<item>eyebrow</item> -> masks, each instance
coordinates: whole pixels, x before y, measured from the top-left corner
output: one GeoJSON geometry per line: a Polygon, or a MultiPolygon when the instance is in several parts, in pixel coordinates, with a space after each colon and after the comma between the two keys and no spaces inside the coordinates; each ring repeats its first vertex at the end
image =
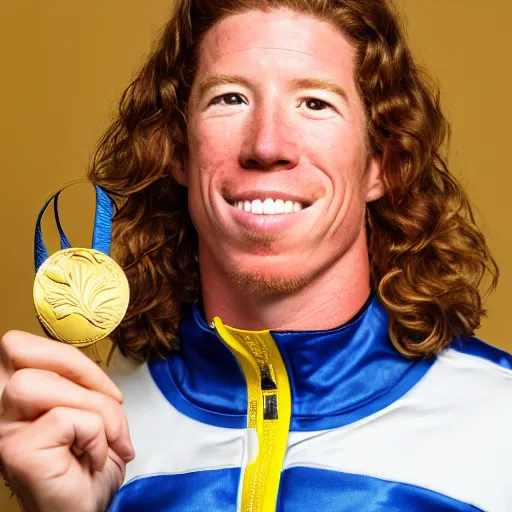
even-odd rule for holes
{"type": "Polygon", "coordinates": [[[305,89],[321,89],[329,91],[334,93],[342,97],[344,101],[348,103],[348,96],[345,90],[338,84],[329,80],[324,79],[306,78],[302,78],[293,80],[293,84],[294,88],[305,89]]]}
{"type": "Polygon", "coordinates": [[[200,82],[198,95],[201,97],[209,90],[214,87],[222,85],[236,84],[241,85],[248,87],[250,83],[247,79],[239,75],[217,74],[208,76],[200,82]]]}
{"type": "MultiPolygon", "coordinates": [[[[304,78],[297,78],[292,81],[292,88],[297,89],[323,89],[334,93],[340,96],[344,101],[348,103],[348,95],[342,87],[336,83],[326,79],[304,78]]],[[[207,91],[216,86],[233,84],[234,85],[242,85],[248,87],[250,86],[250,81],[244,77],[239,75],[223,74],[217,74],[208,76],[199,83],[199,97],[202,97],[207,91]]]]}

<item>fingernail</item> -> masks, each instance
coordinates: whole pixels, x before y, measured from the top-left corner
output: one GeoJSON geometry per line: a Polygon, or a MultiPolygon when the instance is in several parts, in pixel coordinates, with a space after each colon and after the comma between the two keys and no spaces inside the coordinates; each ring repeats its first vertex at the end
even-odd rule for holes
{"type": "Polygon", "coordinates": [[[111,389],[115,399],[119,402],[122,403],[124,399],[124,397],[122,392],[114,383],[111,387],[111,389]]]}
{"type": "Polygon", "coordinates": [[[126,463],[134,459],[135,455],[135,451],[132,443],[130,438],[127,438],[123,444],[123,459],[126,463]]]}
{"type": "Polygon", "coordinates": [[[135,456],[135,452],[132,450],[131,454],[124,456],[123,459],[124,462],[127,463],[133,460],[134,460],[135,456]]]}

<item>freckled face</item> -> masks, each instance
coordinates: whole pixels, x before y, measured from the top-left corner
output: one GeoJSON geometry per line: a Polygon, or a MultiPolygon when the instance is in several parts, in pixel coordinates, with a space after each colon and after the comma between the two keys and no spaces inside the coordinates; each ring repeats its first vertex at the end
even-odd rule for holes
{"type": "Polygon", "coordinates": [[[364,239],[364,212],[366,202],[382,196],[378,163],[369,156],[366,146],[364,109],[354,83],[354,50],[345,37],[328,23],[283,9],[268,12],[252,11],[227,17],[207,32],[201,45],[198,66],[189,102],[188,121],[189,154],[185,175],[180,178],[189,188],[189,209],[199,235],[199,256],[202,270],[230,276],[253,277],[255,281],[270,283],[308,283],[331,266],[339,263],[352,246],[364,239]]]}

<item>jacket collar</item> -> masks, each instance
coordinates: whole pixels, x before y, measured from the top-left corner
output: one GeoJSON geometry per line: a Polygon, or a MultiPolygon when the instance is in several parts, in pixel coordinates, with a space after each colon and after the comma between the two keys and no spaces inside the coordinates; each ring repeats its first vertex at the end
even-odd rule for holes
{"type": "MultiPolygon", "coordinates": [[[[388,333],[388,316],[377,296],[372,294],[361,310],[348,322],[336,328],[322,331],[271,331],[287,369],[292,395],[292,411],[291,430],[315,430],[344,425],[361,419],[389,405],[402,396],[421,379],[433,362],[408,359],[399,354],[390,341],[388,333]]],[[[153,377],[166,396],[171,397],[165,388],[170,385],[175,386],[180,396],[187,402],[216,418],[222,418],[221,424],[227,426],[243,426],[245,422],[247,396],[244,378],[236,359],[205,321],[196,305],[190,305],[180,326],[180,348],[165,361],[153,361],[150,366],[153,377]]],[[[207,419],[210,424],[219,422],[207,419]]]]}

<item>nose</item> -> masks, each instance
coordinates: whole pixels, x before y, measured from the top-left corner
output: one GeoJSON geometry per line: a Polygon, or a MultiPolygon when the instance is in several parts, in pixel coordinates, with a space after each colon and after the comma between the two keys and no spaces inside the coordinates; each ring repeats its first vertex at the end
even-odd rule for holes
{"type": "Polygon", "coordinates": [[[291,169],[298,165],[299,158],[299,150],[295,134],[293,129],[286,120],[286,115],[275,107],[266,106],[258,109],[250,119],[240,154],[240,164],[244,169],[267,170],[291,169]]]}

